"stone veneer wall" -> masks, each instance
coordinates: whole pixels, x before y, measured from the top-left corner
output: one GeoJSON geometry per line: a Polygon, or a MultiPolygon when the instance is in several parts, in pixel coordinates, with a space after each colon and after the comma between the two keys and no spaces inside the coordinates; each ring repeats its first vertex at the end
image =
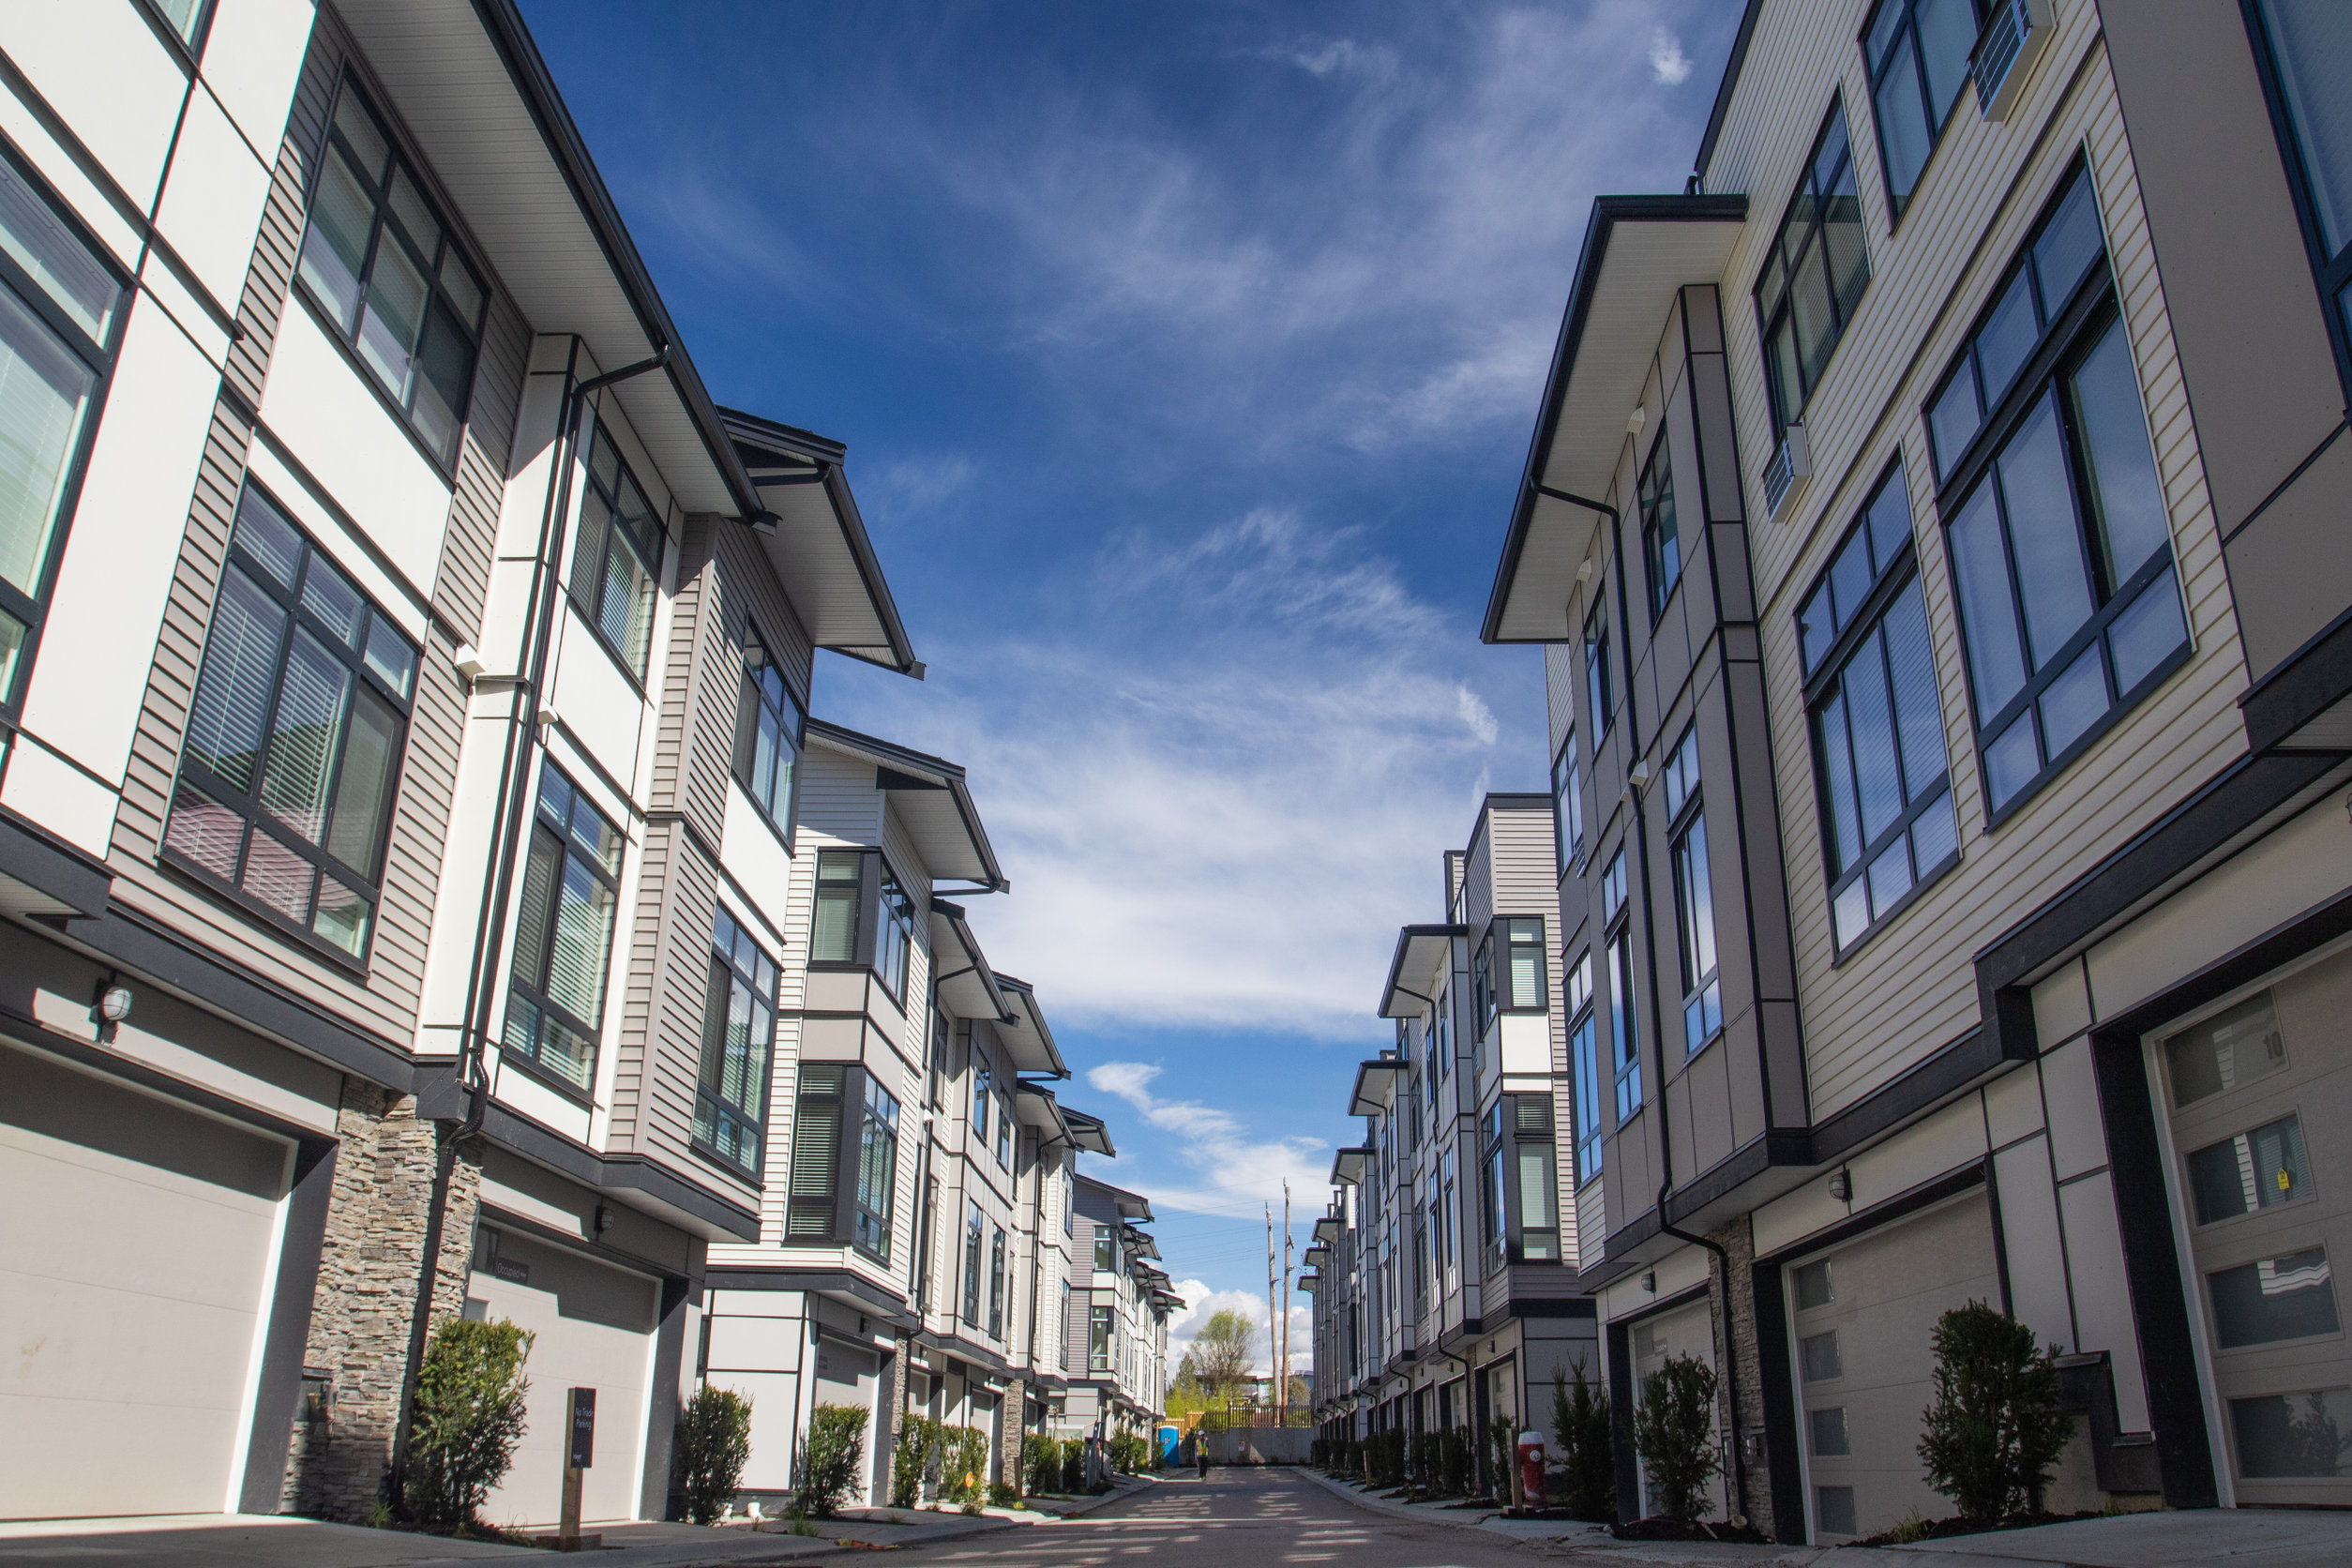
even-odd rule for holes
{"type": "Polygon", "coordinates": [[[1722,1337],[1728,1335],[1737,1375],[1719,1390],[1718,1429],[1729,1427],[1728,1397],[1735,1385],[1741,1429],[1732,1440],[1747,1445],[1744,1454],[1744,1496],[1734,1502],[1735,1509],[1769,1539],[1775,1539],[1772,1480],[1767,1449],[1762,1440],[1765,1425],[1758,1323],[1752,1287],[1754,1245],[1750,1218],[1743,1214],[1709,1237],[1725,1249],[1727,1275],[1719,1285],[1728,1311],[1715,1313],[1719,1366],[1724,1365],[1722,1337]]]}
{"type": "MultiPolygon", "coordinates": [[[[361,1518],[385,1499],[441,1132],[416,1117],[415,1099],[346,1077],[337,1120],[339,1149],[305,1357],[306,1407],[296,1419],[280,1506],[286,1512],[344,1519],[361,1518]]],[[[460,1150],[444,1220],[430,1317],[433,1322],[462,1313],[479,1193],[479,1153],[460,1150]]]]}

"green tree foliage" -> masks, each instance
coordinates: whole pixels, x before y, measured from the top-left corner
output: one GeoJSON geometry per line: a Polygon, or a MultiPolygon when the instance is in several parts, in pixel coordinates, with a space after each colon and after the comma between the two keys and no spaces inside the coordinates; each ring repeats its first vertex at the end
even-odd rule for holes
{"type": "Polygon", "coordinates": [[[1214,1313],[1193,1340],[1185,1359],[1192,1363],[1202,1392],[1214,1403],[1239,1393],[1241,1384],[1255,1372],[1254,1326],[1246,1316],[1229,1309],[1214,1313]]]}
{"type": "Polygon", "coordinates": [[[1061,1446],[1062,1467],[1062,1492],[1074,1495],[1082,1491],[1085,1484],[1085,1441],[1079,1438],[1064,1439],[1061,1446]]]}
{"type": "Polygon", "coordinates": [[[1470,1428],[1465,1425],[1443,1429],[1440,1435],[1440,1489],[1442,1496],[1467,1496],[1472,1486],[1474,1448],[1470,1428]]]}
{"type": "Polygon", "coordinates": [[[861,1406],[826,1404],[816,1406],[802,1443],[792,1511],[807,1517],[832,1518],[855,1487],[864,1455],[867,1427],[872,1412],[861,1406]]]}
{"type": "Polygon", "coordinates": [[[1577,1359],[1573,1385],[1564,1368],[1555,1372],[1552,1400],[1551,1424],[1563,1492],[1558,1503],[1576,1518],[1599,1522],[1613,1521],[1617,1515],[1615,1465],[1610,1399],[1605,1387],[1588,1378],[1583,1359],[1577,1359]]]}
{"type": "Polygon", "coordinates": [[[974,1426],[942,1427],[940,1492],[942,1499],[958,1505],[966,1514],[979,1514],[987,1493],[987,1473],[990,1441],[987,1430],[974,1426]]]}
{"type": "Polygon", "coordinates": [[[488,1493],[505,1478],[526,1424],[525,1400],[529,1385],[523,1370],[535,1336],[508,1321],[488,1322],[460,1318],[445,1319],[433,1330],[420,1368],[408,1454],[404,1501],[410,1517],[431,1530],[476,1529],[477,1512],[488,1493]]]}
{"type": "Polygon", "coordinates": [[[1670,1357],[1644,1380],[1642,1401],[1634,1417],[1635,1447],[1646,1468],[1648,1482],[1661,1514],[1684,1525],[1696,1521],[1704,1503],[1707,1485],[1718,1471],[1721,1462],[1713,1441],[1716,1375],[1707,1364],[1688,1354],[1670,1357]]]}
{"type": "Polygon", "coordinates": [[[2056,1345],[2037,1349],[2031,1329],[1982,1302],[1973,1301],[1940,1317],[1931,1341],[1936,1360],[1933,1400],[1922,1413],[1922,1435],[1917,1449],[1931,1487],[1953,1500],[1965,1519],[1988,1523],[2019,1512],[2039,1513],[2047,1478],[2068,1440],[2073,1417],[2059,1408],[2056,1345]]]}
{"type": "Polygon", "coordinates": [[[1194,1356],[1188,1351],[1180,1362],[1166,1396],[1166,1411],[1171,1416],[1207,1410],[1212,1403],[1208,1391],[1202,1383],[1194,1356]]]}
{"type": "Polygon", "coordinates": [[[1033,1495],[1059,1491],[1062,1475],[1062,1443],[1056,1439],[1047,1434],[1031,1434],[1024,1438],[1022,1448],[1022,1467],[1026,1490],[1033,1495]]]}
{"type": "Polygon", "coordinates": [[[1509,1500],[1513,1491],[1512,1477],[1516,1466],[1516,1425],[1508,1416],[1496,1415],[1486,1425],[1485,1435],[1492,1465],[1493,1495],[1497,1500],[1509,1500]]]}
{"type": "Polygon", "coordinates": [[[751,1400],[734,1392],[705,1383],[686,1405],[676,1425],[672,1472],[686,1497],[688,1515],[697,1524],[711,1525],[718,1519],[737,1491],[750,1454],[751,1400]]]}
{"type": "Polygon", "coordinates": [[[904,1420],[894,1456],[891,1494],[893,1507],[910,1509],[919,1506],[923,1483],[940,1454],[942,1424],[920,1414],[909,1413],[904,1420]]]}

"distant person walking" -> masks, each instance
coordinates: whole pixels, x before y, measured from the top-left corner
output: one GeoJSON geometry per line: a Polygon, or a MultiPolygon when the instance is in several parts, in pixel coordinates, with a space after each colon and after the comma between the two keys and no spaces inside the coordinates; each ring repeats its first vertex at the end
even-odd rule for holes
{"type": "Polygon", "coordinates": [[[1196,1434],[1195,1442],[1197,1462],[1199,1481],[1205,1482],[1208,1476],[1209,1467],[1209,1456],[1206,1452],[1205,1434],[1196,1434]]]}

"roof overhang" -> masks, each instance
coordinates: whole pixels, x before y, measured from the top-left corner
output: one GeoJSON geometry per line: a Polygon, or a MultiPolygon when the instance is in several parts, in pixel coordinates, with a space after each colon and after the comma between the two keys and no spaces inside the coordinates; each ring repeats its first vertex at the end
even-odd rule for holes
{"type": "Polygon", "coordinates": [[[933,880],[955,878],[973,884],[972,891],[1009,891],[1009,882],[999,866],[966,784],[964,770],[957,764],[813,717],[807,722],[808,741],[876,767],[876,790],[884,792],[933,880]]]}
{"type": "Polygon", "coordinates": [[[1319,1289],[1320,1279],[1319,1275],[1314,1274],[1302,1274],[1297,1278],[1294,1287],[1296,1290],[1313,1293],[1319,1289]]]}
{"type": "Polygon", "coordinates": [[[685,511],[749,519],[761,510],[753,486],[514,0],[342,0],[336,8],[452,204],[460,221],[536,334],[578,336],[596,374],[640,364],[669,351],[663,364],[609,388],[675,499],[685,511]]]}
{"type": "Polygon", "coordinates": [[[1067,1106],[1060,1106],[1061,1114],[1070,1128],[1073,1143],[1081,1150],[1115,1159],[1116,1152],[1103,1120],[1067,1106]]]}
{"type": "Polygon", "coordinates": [[[1329,1247],[1319,1244],[1306,1249],[1302,1253],[1300,1261],[1303,1267],[1312,1269],[1320,1269],[1331,1256],[1329,1247]]]}
{"type": "Polygon", "coordinates": [[[1024,1124],[1040,1129],[1042,1141],[1076,1144],[1072,1129],[1053,1094],[1039,1085],[1026,1080],[1016,1080],[1015,1108],[1018,1119],[1024,1124]]]}
{"type": "Polygon", "coordinates": [[[1123,1234],[1126,1238],[1133,1255],[1157,1259],[1161,1258],[1154,1240],[1150,1234],[1132,1225],[1123,1226],[1123,1234]]]}
{"type": "Polygon", "coordinates": [[[1120,1188],[1093,1177],[1081,1175],[1077,1180],[1110,1196],[1120,1218],[1152,1223],[1153,1218],[1148,1200],[1140,1195],[1120,1188]]]}
{"type": "Polygon", "coordinates": [[[930,904],[934,975],[940,997],[953,1013],[966,1018],[988,1018],[1001,1020],[1008,1016],[1008,1005],[997,979],[969,926],[963,907],[936,897],[930,904]]]}
{"type": "Polygon", "coordinates": [[[1399,1081],[1407,1070],[1407,1063],[1394,1056],[1384,1056],[1379,1060],[1361,1062],[1347,1113],[1351,1116],[1379,1115],[1394,1101],[1399,1081]]]}
{"type": "Polygon", "coordinates": [[[1360,1146],[1336,1150],[1331,1181],[1335,1184],[1354,1184],[1360,1182],[1366,1166],[1375,1152],[1368,1146],[1360,1146]]]}
{"type": "Polygon", "coordinates": [[[1033,988],[1029,983],[1001,972],[996,979],[1007,1003],[1007,1017],[996,1024],[995,1032],[1017,1071],[1048,1075],[1059,1079],[1071,1077],[1036,1004],[1033,988]]]}
{"type": "Polygon", "coordinates": [[[1718,282],[1746,219],[1744,195],[1601,196],[1595,200],[1481,635],[1487,643],[1565,641],[1573,636],[1571,606],[1579,571],[1608,507],[1600,498],[1608,494],[1669,308],[1683,286],[1718,282]]]}
{"type": "Polygon", "coordinates": [[[1418,925],[1402,927],[1377,1014],[1382,1018],[1417,1018],[1432,1006],[1440,977],[1450,968],[1453,940],[1468,936],[1468,927],[1453,925],[1418,925]]]}
{"type": "Polygon", "coordinates": [[[817,646],[921,679],[925,667],[916,657],[844,473],[845,447],[824,436],[731,409],[722,409],[719,415],[771,524],[761,522],[761,540],[789,599],[817,646]]]}
{"type": "Polygon", "coordinates": [[[1317,1241],[1327,1244],[1335,1244],[1342,1227],[1342,1221],[1335,1215],[1327,1215],[1318,1219],[1311,1232],[1317,1241]]]}

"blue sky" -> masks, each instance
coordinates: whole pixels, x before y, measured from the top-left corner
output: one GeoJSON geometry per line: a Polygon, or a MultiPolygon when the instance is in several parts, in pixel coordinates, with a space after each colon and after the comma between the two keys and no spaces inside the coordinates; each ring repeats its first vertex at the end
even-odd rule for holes
{"type": "Polygon", "coordinates": [[[1476,633],[1592,195],[1681,188],[1737,21],[1733,0],[1605,0],[1559,6],[1186,4],[626,5],[525,0],[525,13],[706,381],[720,400],[846,441],[852,480],[929,678],[920,685],[829,657],[817,672],[818,714],[963,762],[1015,891],[972,912],[992,962],[1032,980],[1077,1077],[1068,1097],[1109,1119],[1122,1156],[1098,1172],[1153,1198],[1166,1264],[1198,1300],[1177,1335],[1222,1304],[1265,1319],[1262,1204],[1290,1181],[1301,1236],[1328,1196],[1329,1150],[1361,1131],[1342,1114],[1353,1063],[1388,1037],[1370,1014],[1399,925],[1440,915],[1440,852],[1463,842],[1482,792],[1543,787],[1546,764],[1538,656],[1480,646],[1476,633]]]}

